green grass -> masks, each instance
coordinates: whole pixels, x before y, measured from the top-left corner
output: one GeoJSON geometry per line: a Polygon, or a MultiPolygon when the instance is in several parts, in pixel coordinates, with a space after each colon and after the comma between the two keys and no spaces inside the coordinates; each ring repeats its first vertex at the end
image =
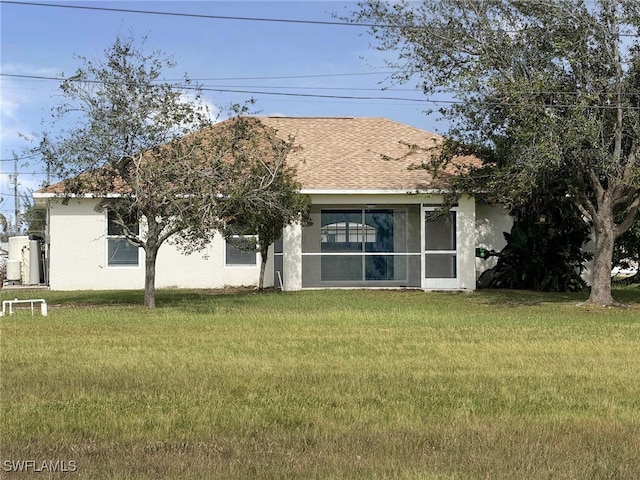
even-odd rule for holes
{"type": "Polygon", "coordinates": [[[36,478],[152,479],[267,478],[383,478],[416,479],[503,478],[640,479],[640,289],[616,290],[616,297],[630,305],[625,310],[577,306],[586,296],[527,292],[485,291],[472,294],[427,293],[415,291],[317,291],[255,294],[168,290],[158,292],[156,311],[142,308],[142,292],[34,292],[27,294],[1,291],[2,299],[46,297],[50,316],[42,317],[23,310],[1,320],[1,362],[0,478],[33,478],[37,474],[5,472],[5,460],[74,460],[76,473],[38,473],[36,478]]]}

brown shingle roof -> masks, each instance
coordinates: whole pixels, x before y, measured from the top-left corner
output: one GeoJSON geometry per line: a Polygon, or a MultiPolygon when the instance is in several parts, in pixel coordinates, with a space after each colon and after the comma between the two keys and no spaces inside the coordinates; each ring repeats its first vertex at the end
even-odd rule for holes
{"type": "MultiPolygon", "coordinates": [[[[341,190],[345,191],[362,190],[382,190],[409,191],[446,188],[446,177],[440,176],[435,180],[427,170],[408,168],[427,161],[432,154],[423,150],[440,144],[444,140],[441,136],[383,118],[375,117],[260,117],[263,123],[277,131],[282,138],[294,137],[294,144],[303,148],[292,153],[289,160],[297,166],[298,179],[305,190],[341,190]],[[408,145],[417,145],[422,148],[407,157],[408,145]]],[[[63,193],[63,184],[56,184],[38,191],[44,193],[63,193]]],[[[463,163],[478,163],[474,158],[462,158],[463,163]]]]}
{"type": "Polygon", "coordinates": [[[426,149],[439,144],[444,140],[441,136],[383,118],[373,117],[352,118],[292,117],[266,117],[261,119],[267,125],[275,129],[284,137],[291,134],[303,149],[293,154],[291,160],[297,163],[298,178],[305,190],[409,190],[441,188],[445,186],[442,180],[436,180],[424,169],[408,169],[430,159],[431,153],[421,150],[407,157],[408,145],[417,145],[426,149]]]}

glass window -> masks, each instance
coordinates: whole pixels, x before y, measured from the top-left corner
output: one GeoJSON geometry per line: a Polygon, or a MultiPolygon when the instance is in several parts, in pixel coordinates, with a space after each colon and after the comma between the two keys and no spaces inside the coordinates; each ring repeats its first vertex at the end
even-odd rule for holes
{"type": "MultiPolygon", "coordinates": [[[[107,228],[107,235],[112,236],[123,236],[123,228],[115,211],[108,209],[107,216],[108,223],[107,228]]],[[[122,222],[127,226],[128,230],[138,236],[139,233],[139,224],[137,216],[134,214],[130,213],[122,216],[122,222]]]]}
{"type": "Polygon", "coordinates": [[[394,274],[395,258],[394,256],[380,255],[367,255],[365,258],[365,280],[395,280],[394,274]]]}
{"type": "Polygon", "coordinates": [[[337,211],[327,210],[322,212],[320,236],[321,244],[321,251],[345,252],[352,251],[362,251],[363,236],[375,236],[375,232],[368,231],[362,223],[362,210],[339,210],[337,211]]]}
{"type": "Polygon", "coordinates": [[[283,270],[284,264],[284,257],[283,253],[284,249],[283,241],[283,237],[281,237],[274,242],[274,276],[273,281],[275,286],[283,288],[284,278],[284,274],[283,270]]]}
{"type": "Polygon", "coordinates": [[[257,265],[257,253],[255,249],[256,243],[256,236],[234,236],[226,240],[226,250],[225,263],[227,266],[236,265],[257,265]]]}
{"type": "Polygon", "coordinates": [[[282,254],[284,250],[283,243],[283,238],[281,237],[275,241],[274,244],[274,253],[277,254],[282,254]]]}
{"type": "Polygon", "coordinates": [[[131,244],[129,241],[122,237],[116,238],[112,237],[107,239],[108,251],[108,265],[112,266],[123,265],[138,265],[138,247],[131,244]]]}
{"type": "MultiPolygon", "coordinates": [[[[116,212],[112,210],[107,210],[107,266],[123,266],[121,265],[136,266],[139,264],[139,256],[138,247],[130,243],[124,236],[124,228],[116,212]]],[[[139,223],[136,214],[128,214],[122,220],[126,225],[128,230],[135,235],[139,235],[139,223]]]]}
{"type": "Polygon", "coordinates": [[[397,281],[400,273],[403,279],[406,275],[406,258],[380,254],[385,253],[393,254],[406,251],[406,212],[401,210],[387,209],[359,209],[357,210],[321,210],[320,248],[324,255],[320,261],[321,281],[351,282],[376,281],[397,281]],[[354,252],[354,255],[344,255],[345,252],[354,252]]]}
{"type": "Polygon", "coordinates": [[[394,212],[391,210],[367,210],[365,213],[365,220],[366,226],[374,233],[365,239],[365,250],[368,252],[394,252],[394,212]]]}
{"type": "Polygon", "coordinates": [[[321,274],[321,281],[325,282],[330,281],[362,281],[362,257],[359,255],[345,255],[337,256],[323,255],[320,260],[321,274]]]}

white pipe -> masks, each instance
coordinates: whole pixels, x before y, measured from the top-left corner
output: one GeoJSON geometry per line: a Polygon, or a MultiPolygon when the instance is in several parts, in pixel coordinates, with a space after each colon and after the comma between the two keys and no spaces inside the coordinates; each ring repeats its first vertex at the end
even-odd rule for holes
{"type": "Polygon", "coordinates": [[[6,307],[9,306],[9,315],[13,315],[13,305],[23,303],[31,303],[31,314],[34,315],[34,303],[41,303],[41,312],[42,316],[47,316],[47,307],[46,300],[42,299],[18,300],[16,297],[14,300],[6,300],[2,302],[2,311],[0,312],[0,316],[6,316],[6,307]]]}

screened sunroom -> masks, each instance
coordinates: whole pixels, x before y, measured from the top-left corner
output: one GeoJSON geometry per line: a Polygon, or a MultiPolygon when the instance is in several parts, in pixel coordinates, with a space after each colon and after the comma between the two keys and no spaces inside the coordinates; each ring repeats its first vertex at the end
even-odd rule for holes
{"type": "Polygon", "coordinates": [[[311,211],[311,224],[301,229],[301,288],[353,287],[454,289],[462,288],[459,279],[459,252],[460,234],[458,226],[459,207],[455,207],[448,213],[434,216],[436,205],[416,204],[397,205],[371,204],[340,207],[330,204],[326,205],[314,205],[311,211]]]}

